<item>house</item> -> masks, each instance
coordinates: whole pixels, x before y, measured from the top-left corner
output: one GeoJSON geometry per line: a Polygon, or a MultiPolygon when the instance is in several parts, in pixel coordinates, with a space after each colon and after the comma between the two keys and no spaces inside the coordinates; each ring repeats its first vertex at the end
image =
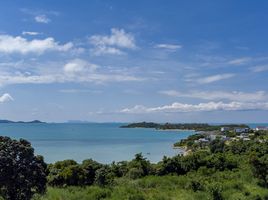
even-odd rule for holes
{"type": "Polygon", "coordinates": [[[249,133],[247,132],[242,132],[244,133],[239,134],[244,137],[248,137],[249,135],[249,133]]]}
{"type": "Polygon", "coordinates": [[[218,135],[212,134],[207,137],[212,141],[216,139],[217,139],[218,135]]]}
{"type": "Polygon", "coordinates": [[[206,143],[210,141],[209,140],[205,138],[201,138],[197,140],[202,143],[206,143]]]}
{"type": "Polygon", "coordinates": [[[234,129],[235,133],[245,133],[249,132],[249,128],[236,128],[234,129]]]}
{"type": "Polygon", "coordinates": [[[259,126],[254,129],[257,131],[263,131],[268,130],[268,127],[263,126],[259,126]]]}
{"type": "Polygon", "coordinates": [[[221,127],[221,132],[229,131],[231,129],[228,127],[221,127]]]}

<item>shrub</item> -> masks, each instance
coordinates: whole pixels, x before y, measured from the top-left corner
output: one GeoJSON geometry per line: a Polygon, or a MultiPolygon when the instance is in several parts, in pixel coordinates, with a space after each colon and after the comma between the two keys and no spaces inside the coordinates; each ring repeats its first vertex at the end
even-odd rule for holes
{"type": "Polygon", "coordinates": [[[131,168],[128,173],[129,174],[127,174],[129,178],[133,179],[137,179],[143,177],[144,173],[142,169],[138,168],[131,168]]]}

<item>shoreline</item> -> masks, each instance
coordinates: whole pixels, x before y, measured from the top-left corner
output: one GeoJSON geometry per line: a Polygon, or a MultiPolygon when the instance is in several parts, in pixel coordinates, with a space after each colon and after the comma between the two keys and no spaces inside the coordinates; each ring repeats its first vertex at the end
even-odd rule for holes
{"type": "Polygon", "coordinates": [[[173,132],[180,131],[186,131],[193,132],[197,132],[197,131],[193,129],[189,130],[191,129],[156,129],[154,130],[161,131],[168,131],[172,132],[175,131],[173,132]]]}

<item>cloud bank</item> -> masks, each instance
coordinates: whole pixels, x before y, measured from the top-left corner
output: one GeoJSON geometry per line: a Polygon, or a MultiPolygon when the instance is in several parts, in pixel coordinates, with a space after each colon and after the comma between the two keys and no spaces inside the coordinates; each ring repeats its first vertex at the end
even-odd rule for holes
{"type": "Polygon", "coordinates": [[[227,100],[234,101],[251,102],[268,100],[268,93],[264,91],[249,92],[231,91],[233,92],[219,91],[198,91],[182,92],[174,90],[166,90],[164,91],[160,91],[159,93],[170,96],[177,97],[185,97],[201,99],[208,100],[227,100]]]}
{"type": "Polygon", "coordinates": [[[120,113],[131,114],[136,114],[157,113],[173,113],[198,112],[219,111],[238,111],[259,110],[268,110],[268,104],[267,102],[259,103],[252,103],[234,102],[226,103],[219,101],[221,102],[211,102],[195,104],[186,104],[177,102],[170,104],[172,105],[167,105],[156,107],[146,107],[142,105],[137,105],[131,108],[125,108],[120,111],[120,113]]]}

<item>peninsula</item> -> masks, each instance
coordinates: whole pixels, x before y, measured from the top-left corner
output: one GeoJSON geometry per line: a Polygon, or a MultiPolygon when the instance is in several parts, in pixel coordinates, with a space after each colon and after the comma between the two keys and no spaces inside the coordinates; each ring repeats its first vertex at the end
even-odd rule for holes
{"type": "Polygon", "coordinates": [[[153,128],[163,130],[171,130],[176,129],[185,130],[204,131],[215,131],[219,130],[223,127],[227,129],[244,128],[249,128],[249,126],[245,124],[229,124],[213,125],[205,123],[163,123],[165,124],[150,122],[139,122],[137,123],[132,123],[125,125],[121,126],[121,128],[153,128]]]}

